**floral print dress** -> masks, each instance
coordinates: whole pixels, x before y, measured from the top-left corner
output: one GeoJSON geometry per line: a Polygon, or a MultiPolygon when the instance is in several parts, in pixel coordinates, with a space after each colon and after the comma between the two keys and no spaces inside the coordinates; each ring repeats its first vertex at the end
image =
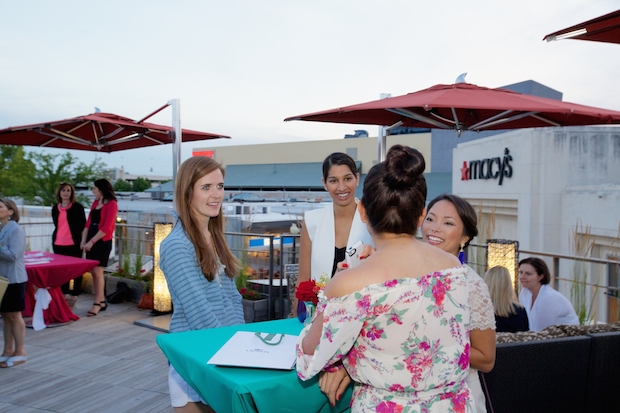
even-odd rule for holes
{"type": "Polygon", "coordinates": [[[380,284],[372,284],[350,295],[328,299],[320,293],[318,311],[323,313],[324,320],[321,339],[313,355],[305,355],[300,345],[310,326],[302,331],[297,346],[297,375],[305,381],[341,360],[355,384],[351,407],[352,412],[408,413],[439,412],[473,412],[469,390],[465,382],[469,369],[469,334],[470,312],[468,301],[469,290],[466,278],[466,270],[461,266],[415,278],[396,279],[380,284]]]}

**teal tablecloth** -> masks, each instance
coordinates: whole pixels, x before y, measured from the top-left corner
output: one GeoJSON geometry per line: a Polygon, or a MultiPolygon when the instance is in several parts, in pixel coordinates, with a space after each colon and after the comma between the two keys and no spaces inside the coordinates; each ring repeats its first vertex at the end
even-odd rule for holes
{"type": "Polygon", "coordinates": [[[331,406],[327,398],[318,388],[318,376],[304,383],[298,379],[295,370],[287,371],[213,366],[206,363],[236,331],[245,331],[299,335],[303,325],[295,318],[212,329],[161,335],[157,336],[157,343],[178,372],[209,404],[218,413],[258,412],[263,413],[331,413],[347,411],[352,391],[351,385],[335,407],[331,406]]]}

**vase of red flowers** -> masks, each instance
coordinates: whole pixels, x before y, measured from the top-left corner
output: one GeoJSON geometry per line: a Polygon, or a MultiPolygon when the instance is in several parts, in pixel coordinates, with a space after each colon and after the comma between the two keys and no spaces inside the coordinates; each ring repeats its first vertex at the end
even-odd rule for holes
{"type": "Polygon", "coordinates": [[[308,280],[300,283],[296,291],[295,295],[298,301],[297,312],[297,316],[300,322],[302,322],[306,325],[310,324],[311,322],[318,303],[318,293],[321,288],[314,280],[308,280]]]}

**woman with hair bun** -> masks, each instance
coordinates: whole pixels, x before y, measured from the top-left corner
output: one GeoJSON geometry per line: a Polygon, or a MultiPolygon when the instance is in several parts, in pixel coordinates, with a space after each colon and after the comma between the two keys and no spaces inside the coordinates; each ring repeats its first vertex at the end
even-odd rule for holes
{"type": "Polygon", "coordinates": [[[469,371],[469,289],[466,278],[466,271],[455,256],[414,238],[425,215],[426,185],[423,173],[426,163],[418,150],[396,144],[389,150],[385,161],[373,166],[366,177],[363,196],[358,206],[362,220],[366,223],[377,250],[355,268],[338,272],[319,295],[317,314],[311,325],[305,328],[300,335],[297,347],[297,373],[302,380],[307,380],[325,370],[331,371],[344,367],[355,383],[351,408],[351,412],[378,411],[473,412],[473,405],[466,379],[469,371]]]}

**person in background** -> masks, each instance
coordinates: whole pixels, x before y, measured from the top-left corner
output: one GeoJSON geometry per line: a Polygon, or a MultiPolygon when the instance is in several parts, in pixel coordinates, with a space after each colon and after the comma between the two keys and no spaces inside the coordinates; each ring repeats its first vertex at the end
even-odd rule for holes
{"type": "Polygon", "coordinates": [[[525,308],[529,322],[530,331],[539,331],[551,325],[580,325],[579,320],[573,307],[568,299],[549,285],[551,278],[549,270],[546,264],[541,258],[531,257],[519,261],[518,272],[519,280],[523,288],[519,297],[519,301],[525,308]]]}
{"type": "Polygon", "coordinates": [[[116,223],[116,218],[118,211],[118,206],[113,188],[109,181],[105,179],[100,179],[95,181],[92,191],[96,199],[91,206],[89,215],[85,227],[82,232],[80,248],[86,252],[86,258],[99,261],[99,265],[92,270],[94,294],[94,302],[92,308],[86,313],[89,317],[98,315],[98,312],[107,310],[107,305],[105,301],[104,268],[108,265],[108,261],[112,246],[112,241],[116,223]]]}
{"type": "MultiPolygon", "coordinates": [[[[80,246],[82,232],[85,226],[86,220],[84,208],[76,199],[74,187],[70,183],[62,182],[58,185],[55,193],[56,203],[52,208],[52,217],[54,224],[54,231],[52,235],[52,245],[54,253],[67,256],[78,257],[82,257],[82,250],[80,246]]],[[[70,288],[71,282],[64,284],[61,288],[70,307],[74,308],[81,290],[82,275],[73,279],[73,288],[70,288]]]]}
{"type": "Polygon", "coordinates": [[[25,331],[26,327],[21,313],[25,308],[25,290],[28,279],[24,262],[24,256],[26,249],[26,238],[24,230],[18,223],[20,218],[18,208],[12,200],[0,198],[0,275],[9,279],[9,284],[0,305],[0,315],[3,321],[4,348],[0,360],[0,368],[9,368],[26,362],[27,358],[25,347],[25,331]]]}
{"type": "MultiPolygon", "coordinates": [[[[178,170],[175,188],[176,222],[169,236],[165,238],[160,247],[160,267],[164,273],[173,303],[173,313],[170,323],[170,333],[234,325],[244,323],[242,300],[233,279],[239,272],[240,264],[225,241],[222,207],[224,196],[224,168],[212,158],[196,156],[185,160],[178,170]]],[[[169,384],[171,404],[175,412],[212,412],[211,408],[181,377],[171,364],[169,370],[169,384]]]]}
{"type": "MultiPolygon", "coordinates": [[[[358,201],[355,197],[355,193],[360,180],[360,175],[355,162],[349,155],[339,152],[331,154],[325,158],[322,168],[323,175],[322,182],[325,189],[331,196],[333,203],[324,208],[308,211],[304,214],[304,223],[301,230],[300,241],[300,253],[297,286],[302,282],[311,279],[318,281],[323,276],[332,277],[336,271],[338,263],[344,261],[346,249],[361,240],[364,244],[372,244],[372,239],[361,219],[357,207],[358,201]]],[[[296,315],[296,298],[292,306],[296,315]]]]}
{"type": "Polygon", "coordinates": [[[385,161],[373,166],[366,177],[362,199],[358,206],[362,220],[366,222],[377,250],[358,266],[337,273],[320,293],[317,314],[311,325],[303,329],[297,342],[297,372],[300,379],[307,380],[324,370],[344,367],[355,382],[350,412],[408,411],[441,412],[454,411],[473,412],[470,392],[465,382],[469,369],[470,348],[468,327],[470,316],[468,301],[469,291],[465,270],[456,257],[414,238],[423,218],[427,190],[424,176],[425,160],[417,150],[400,145],[389,148],[385,161]]]}
{"type": "Polygon", "coordinates": [[[529,331],[529,324],[526,311],[519,301],[513,288],[510,276],[508,269],[502,266],[496,266],[489,269],[485,274],[483,278],[488,287],[492,302],[493,302],[497,332],[508,332],[529,331]]]}

